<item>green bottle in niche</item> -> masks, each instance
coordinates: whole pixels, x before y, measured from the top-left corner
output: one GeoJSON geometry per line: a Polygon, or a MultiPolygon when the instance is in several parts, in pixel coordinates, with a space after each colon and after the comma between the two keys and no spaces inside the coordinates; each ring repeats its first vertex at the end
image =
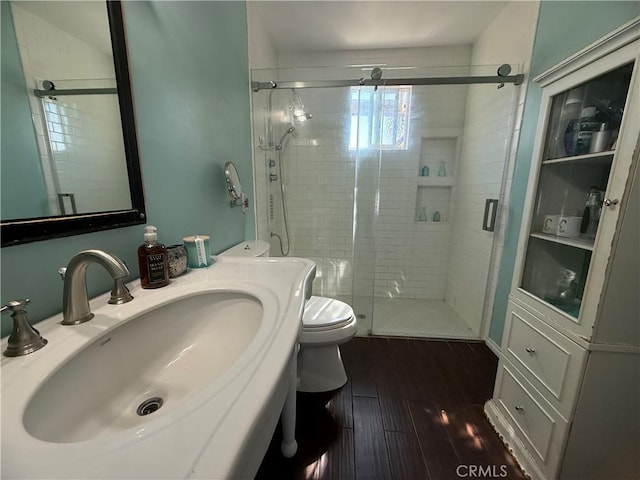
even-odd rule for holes
{"type": "Polygon", "coordinates": [[[440,164],[439,169],[437,174],[439,177],[443,177],[446,176],[445,162],[444,161],[444,160],[440,162],[440,164]]]}
{"type": "Polygon", "coordinates": [[[441,216],[439,211],[435,211],[432,216],[433,222],[440,222],[441,216]]]}
{"type": "Polygon", "coordinates": [[[425,207],[422,207],[419,214],[418,219],[418,221],[425,222],[427,221],[427,216],[426,212],[425,207]]]}

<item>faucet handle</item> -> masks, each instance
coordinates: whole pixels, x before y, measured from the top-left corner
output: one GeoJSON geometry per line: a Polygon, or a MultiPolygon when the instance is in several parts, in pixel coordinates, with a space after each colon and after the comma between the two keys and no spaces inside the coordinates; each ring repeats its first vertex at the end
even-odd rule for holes
{"type": "Polygon", "coordinates": [[[30,325],[25,308],[26,304],[31,301],[28,299],[12,300],[0,308],[0,312],[11,312],[11,316],[13,320],[13,330],[8,339],[7,347],[3,353],[6,357],[12,357],[26,355],[36,351],[43,347],[47,344],[47,340],[42,337],[38,331],[30,325]]]}
{"type": "Polygon", "coordinates": [[[0,308],[0,313],[11,312],[15,312],[19,311],[24,310],[26,304],[30,302],[30,299],[26,298],[26,299],[13,300],[8,302],[8,303],[0,308]]]}

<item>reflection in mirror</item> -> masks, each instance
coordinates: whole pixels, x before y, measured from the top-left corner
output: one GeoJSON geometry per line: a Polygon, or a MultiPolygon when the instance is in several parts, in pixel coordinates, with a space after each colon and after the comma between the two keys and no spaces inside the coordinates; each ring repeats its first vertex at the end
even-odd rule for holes
{"type": "MultiPolygon", "coordinates": [[[[144,222],[144,206],[137,150],[120,2],[72,1],[30,1],[26,2],[11,2],[10,20],[3,19],[3,70],[5,66],[5,55],[11,41],[5,42],[7,22],[12,20],[16,38],[12,41],[18,50],[14,70],[22,70],[23,93],[26,99],[22,108],[30,108],[31,125],[21,125],[22,130],[30,128],[35,148],[28,150],[36,154],[26,155],[22,144],[13,149],[3,147],[2,187],[2,246],[144,222]],[[20,190],[4,186],[21,185],[20,190]]],[[[20,137],[24,143],[30,136],[23,132],[20,137]]],[[[10,116],[17,118],[21,112],[13,111],[10,116]]],[[[10,10],[3,5],[3,17],[10,10]]],[[[3,74],[3,92],[6,82],[3,74]]]]}
{"type": "Polygon", "coordinates": [[[97,94],[92,92],[99,89],[91,86],[100,80],[87,80],[79,82],[78,88],[66,86],[67,91],[75,92],[80,87],[91,93],[80,95],[62,95],[55,93],[59,85],[65,89],[65,81],[55,81],[56,89],[39,98],[40,112],[31,111],[33,118],[43,119],[36,124],[43,127],[38,134],[42,139],[37,143],[45,149],[39,153],[47,189],[49,215],[61,215],[130,209],[131,205],[128,190],[126,162],[121,129],[117,90],[111,87],[113,93],[97,94]]]}

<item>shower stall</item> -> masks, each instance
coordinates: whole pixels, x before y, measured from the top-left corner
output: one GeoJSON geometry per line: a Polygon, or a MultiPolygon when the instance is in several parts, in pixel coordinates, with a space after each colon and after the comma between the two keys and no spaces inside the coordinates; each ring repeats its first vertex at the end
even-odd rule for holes
{"type": "Polygon", "coordinates": [[[389,67],[372,65],[359,66],[252,70],[257,237],[271,242],[273,256],[284,255],[314,259],[318,269],[313,288],[314,294],[340,299],[352,305],[358,318],[358,334],[413,337],[475,339],[481,338],[492,299],[492,277],[496,272],[497,230],[510,153],[520,75],[511,74],[509,66],[389,67]]]}

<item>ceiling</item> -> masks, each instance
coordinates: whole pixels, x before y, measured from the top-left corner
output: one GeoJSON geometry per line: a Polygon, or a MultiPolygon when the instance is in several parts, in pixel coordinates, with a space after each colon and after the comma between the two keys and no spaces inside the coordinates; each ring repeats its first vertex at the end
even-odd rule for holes
{"type": "Polygon", "coordinates": [[[21,8],[28,11],[108,55],[112,55],[108,20],[107,16],[106,3],[99,1],[53,1],[44,0],[40,1],[24,1],[14,2],[21,8]]]}
{"type": "MultiPolygon", "coordinates": [[[[415,47],[472,44],[508,2],[504,1],[447,0],[441,1],[415,0],[411,1],[341,0],[296,0],[284,1],[251,0],[247,2],[252,20],[259,22],[270,37],[277,51],[285,52],[415,47]]],[[[86,18],[96,18],[98,23],[104,24],[106,17],[104,3],[100,1],[79,2],[75,1],[29,1],[18,3],[21,7],[47,19],[47,20],[97,48],[110,52],[110,43],[107,29],[102,26],[98,27],[86,18]]]]}
{"type": "Polygon", "coordinates": [[[472,44],[509,1],[418,1],[324,0],[272,1],[253,0],[248,2],[251,18],[260,23],[272,40],[277,51],[283,52],[414,47],[472,44]]]}

